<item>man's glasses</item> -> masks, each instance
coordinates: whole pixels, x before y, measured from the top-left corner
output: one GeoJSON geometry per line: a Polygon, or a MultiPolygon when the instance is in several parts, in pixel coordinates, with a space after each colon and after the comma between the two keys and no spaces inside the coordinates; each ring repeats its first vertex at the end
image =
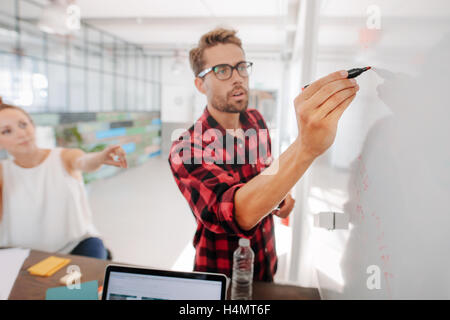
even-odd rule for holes
{"type": "Polygon", "coordinates": [[[238,73],[241,77],[248,77],[251,73],[253,62],[243,61],[233,66],[226,64],[220,64],[206,69],[200,72],[197,77],[203,78],[207,74],[212,71],[213,71],[216,77],[220,80],[227,80],[231,78],[234,69],[236,69],[238,73]]]}

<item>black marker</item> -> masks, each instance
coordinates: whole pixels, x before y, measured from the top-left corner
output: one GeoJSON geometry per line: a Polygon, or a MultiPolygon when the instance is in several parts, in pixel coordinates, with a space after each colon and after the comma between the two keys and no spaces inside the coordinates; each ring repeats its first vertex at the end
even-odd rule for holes
{"type": "MultiPolygon", "coordinates": [[[[354,68],[347,71],[348,73],[347,79],[348,77],[348,79],[357,77],[358,76],[362,73],[372,68],[369,65],[368,67],[360,68],[354,68]]],[[[309,84],[305,86],[304,85],[303,89],[307,88],[310,84],[309,84]]]]}

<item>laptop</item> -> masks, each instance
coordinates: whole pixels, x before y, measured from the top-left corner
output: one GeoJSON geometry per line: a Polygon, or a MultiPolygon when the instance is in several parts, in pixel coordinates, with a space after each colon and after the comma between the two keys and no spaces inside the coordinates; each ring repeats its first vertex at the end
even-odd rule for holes
{"type": "Polygon", "coordinates": [[[102,300],[226,300],[227,278],[224,274],[198,272],[183,272],[141,268],[116,265],[108,265],[106,269],[102,296],[102,300]]]}

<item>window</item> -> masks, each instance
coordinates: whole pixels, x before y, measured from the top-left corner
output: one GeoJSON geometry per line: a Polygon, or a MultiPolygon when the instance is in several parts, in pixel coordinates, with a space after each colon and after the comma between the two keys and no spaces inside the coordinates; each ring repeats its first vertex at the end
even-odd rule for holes
{"type": "Polygon", "coordinates": [[[0,95],[8,102],[14,103],[31,111],[71,112],[122,111],[150,111],[159,110],[160,102],[159,90],[155,88],[160,86],[159,63],[158,57],[146,55],[142,47],[127,42],[92,26],[82,23],[81,30],[68,37],[47,34],[39,30],[35,24],[44,6],[34,1],[24,0],[2,0],[0,11],[0,85],[0,95]]]}

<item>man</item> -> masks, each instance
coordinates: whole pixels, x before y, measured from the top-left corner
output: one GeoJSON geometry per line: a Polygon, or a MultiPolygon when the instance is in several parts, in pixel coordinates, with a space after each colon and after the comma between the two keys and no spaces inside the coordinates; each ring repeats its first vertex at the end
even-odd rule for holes
{"type": "Polygon", "coordinates": [[[218,28],[202,36],[197,47],[190,51],[190,63],[195,75],[195,87],[207,97],[207,105],[202,116],[172,145],[169,161],[176,183],[187,200],[198,224],[194,240],[196,250],[194,270],[199,271],[224,273],[231,278],[233,255],[240,237],[249,238],[255,255],[254,280],[272,281],[277,268],[277,259],[275,247],[273,213],[285,218],[293,208],[294,201],[288,193],[315,159],[333,143],[339,118],[354,98],[358,88],[354,80],[346,79],[347,71],[335,72],[311,84],[294,100],[298,129],[298,137],[276,161],[271,161],[270,137],[258,133],[267,131],[266,124],[259,112],[253,109],[247,109],[249,77],[252,63],[246,61],[244,52],[235,31],[218,28]],[[242,134],[253,130],[256,134],[242,134]],[[255,157],[256,148],[260,153],[255,157]],[[273,209],[282,204],[279,210],[273,209]],[[255,143],[255,136],[260,140],[255,143]]]}

